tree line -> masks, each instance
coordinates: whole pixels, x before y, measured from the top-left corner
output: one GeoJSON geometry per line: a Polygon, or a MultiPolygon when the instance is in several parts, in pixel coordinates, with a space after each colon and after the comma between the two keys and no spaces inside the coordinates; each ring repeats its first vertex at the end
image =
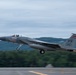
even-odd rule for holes
{"type": "Polygon", "coordinates": [[[26,50],[22,50],[20,51],[0,51],[0,67],[44,67],[49,64],[52,64],[52,66],[57,67],[76,67],[76,53],[74,52],[60,51],[48,51],[44,54],[40,54],[37,50],[32,50],[30,51],[26,50]]]}

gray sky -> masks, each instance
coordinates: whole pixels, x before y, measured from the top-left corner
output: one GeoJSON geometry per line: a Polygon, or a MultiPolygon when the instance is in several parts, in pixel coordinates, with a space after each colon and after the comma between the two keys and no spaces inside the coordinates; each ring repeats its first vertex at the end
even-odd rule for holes
{"type": "Polygon", "coordinates": [[[62,38],[67,37],[68,37],[72,34],[70,33],[76,33],[76,0],[0,0],[0,36],[8,35],[17,34],[23,35],[29,37],[61,37],[59,38],[64,37],[62,38]]]}

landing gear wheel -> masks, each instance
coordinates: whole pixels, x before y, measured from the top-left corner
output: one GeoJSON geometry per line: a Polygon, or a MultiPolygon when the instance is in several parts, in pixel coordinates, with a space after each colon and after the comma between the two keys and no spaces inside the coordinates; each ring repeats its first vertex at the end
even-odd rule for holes
{"type": "Polygon", "coordinates": [[[44,50],[40,50],[40,53],[43,54],[46,52],[44,50]]]}

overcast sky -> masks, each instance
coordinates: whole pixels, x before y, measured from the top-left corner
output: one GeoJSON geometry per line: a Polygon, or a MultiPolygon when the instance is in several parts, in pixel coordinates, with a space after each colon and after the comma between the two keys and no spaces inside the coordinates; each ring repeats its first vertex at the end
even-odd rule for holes
{"type": "Polygon", "coordinates": [[[23,35],[29,37],[56,37],[65,38],[70,36],[72,32],[73,33],[76,33],[76,0],[0,0],[0,36],[8,35],[17,34],[23,35]]]}

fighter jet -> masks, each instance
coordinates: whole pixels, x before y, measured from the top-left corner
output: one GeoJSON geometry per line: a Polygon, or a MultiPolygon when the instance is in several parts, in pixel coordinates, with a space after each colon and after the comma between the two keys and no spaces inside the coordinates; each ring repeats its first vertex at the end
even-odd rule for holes
{"type": "Polygon", "coordinates": [[[76,34],[72,34],[72,36],[64,42],[62,43],[57,44],[59,43],[51,43],[42,41],[35,39],[27,37],[20,36],[18,35],[14,35],[10,36],[0,37],[0,40],[9,42],[18,43],[19,45],[17,48],[17,50],[20,49],[21,46],[23,45],[27,45],[31,47],[39,50],[42,55],[43,53],[44,55],[45,51],[50,51],[55,50],[53,51],[60,50],[72,51],[76,50],[76,34]]]}

